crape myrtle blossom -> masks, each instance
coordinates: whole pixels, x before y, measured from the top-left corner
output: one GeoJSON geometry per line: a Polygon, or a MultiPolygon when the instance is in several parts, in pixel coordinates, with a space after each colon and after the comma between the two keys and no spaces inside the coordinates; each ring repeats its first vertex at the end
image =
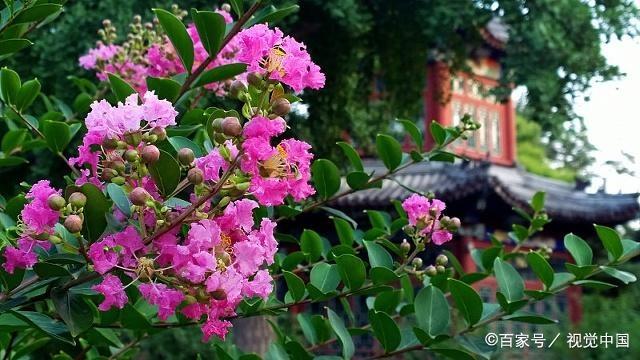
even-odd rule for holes
{"type": "Polygon", "coordinates": [[[286,139],[281,141],[275,146],[271,146],[272,138],[284,132],[285,128],[285,121],[279,117],[273,120],[260,116],[256,116],[245,125],[243,133],[245,140],[242,145],[244,152],[240,168],[251,176],[249,192],[262,204],[269,206],[282,204],[286,196],[290,195],[297,201],[303,200],[316,192],[309,183],[310,177],[310,165],[313,154],[309,151],[312,147],[305,142],[294,139],[286,139]]]}
{"type": "Polygon", "coordinates": [[[53,195],[60,195],[62,191],[51,188],[49,180],[41,180],[33,185],[25,197],[28,202],[21,212],[19,226],[20,237],[17,242],[17,247],[11,246],[7,246],[4,250],[5,261],[3,265],[4,269],[9,273],[13,273],[16,268],[27,268],[33,266],[37,261],[36,249],[40,248],[44,250],[50,250],[51,244],[47,238],[54,233],[54,226],[58,221],[60,216],[60,212],[50,208],[48,204],[49,197],[53,195]]]}
{"type": "Polygon", "coordinates": [[[453,239],[452,232],[460,226],[460,219],[441,216],[446,207],[445,203],[437,199],[430,199],[422,195],[414,194],[403,201],[402,207],[407,213],[409,225],[415,228],[418,235],[424,237],[428,235],[435,245],[441,245],[453,239]]]}

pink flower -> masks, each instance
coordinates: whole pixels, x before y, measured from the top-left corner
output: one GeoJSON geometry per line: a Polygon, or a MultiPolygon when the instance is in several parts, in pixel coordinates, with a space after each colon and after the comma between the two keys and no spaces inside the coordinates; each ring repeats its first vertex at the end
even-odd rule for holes
{"type": "Polygon", "coordinates": [[[224,229],[231,230],[236,228],[240,228],[246,232],[250,232],[254,224],[253,215],[253,210],[260,206],[254,201],[247,199],[242,199],[229,203],[225,209],[222,216],[216,218],[216,222],[224,229]]]}
{"type": "Polygon", "coordinates": [[[184,296],[182,292],[174,289],[168,288],[165,284],[159,283],[144,283],[137,286],[143,296],[149,303],[158,307],[158,317],[163,321],[176,312],[175,311],[176,307],[184,300],[184,296]]]}
{"type": "Polygon", "coordinates": [[[18,247],[7,246],[4,251],[4,256],[6,260],[2,266],[8,273],[13,274],[16,268],[28,268],[34,265],[37,261],[37,255],[34,250],[34,247],[40,243],[45,243],[43,242],[38,242],[29,238],[22,238],[18,240],[18,247]]]}
{"type": "Polygon", "coordinates": [[[224,19],[226,24],[232,23],[233,21],[233,19],[230,13],[227,11],[220,9],[216,9],[215,12],[221,15],[224,19]]]}
{"type": "Polygon", "coordinates": [[[201,328],[203,333],[203,337],[202,341],[206,342],[214,335],[224,340],[228,330],[232,325],[229,321],[225,320],[221,320],[217,318],[210,317],[204,324],[201,328]]]}
{"type": "Polygon", "coordinates": [[[105,237],[103,240],[94,243],[89,247],[88,255],[91,260],[96,271],[103,274],[109,271],[114,267],[119,264],[125,267],[134,268],[137,264],[137,260],[134,253],[144,248],[142,240],[135,227],[129,226],[122,231],[105,237]]]}
{"type": "Polygon", "coordinates": [[[165,127],[176,125],[176,121],[175,120],[178,113],[173,107],[172,103],[166,100],[158,98],[152,90],[145,93],[143,99],[142,110],[143,114],[142,118],[152,127],[156,127],[167,128],[165,127]]]}
{"type": "Polygon", "coordinates": [[[437,230],[433,232],[432,237],[434,244],[439,245],[441,245],[451,240],[453,236],[452,235],[449,231],[445,230],[437,230]]]}
{"type": "Polygon", "coordinates": [[[121,49],[121,47],[114,45],[107,45],[100,43],[97,47],[89,50],[87,54],[84,55],[79,58],[79,65],[85,69],[95,69],[99,62],[103,62],[109,60],[115,56],[121,49]]]}
{"type": "Polygon", "coordinates": [[[108,311],[111,307],[122,308],[128,302],[128,298],[124,290],[123,284],[117,276],[109,274],[104,276],[102,283],[98,285],[93,286],[92,289],[102,294],[105,298],[101,304],[97,307],[102,311],[108,311]]]}
{"type": "Polygon", "coordinates": [[[266,117],[260,116],[256,116],[246,123],[243,130],[243,136],[246,138],[271,138],[281,134],[285,131],[286,125],[285,121],[280,116],[272,120],[266,117]]]}
{"type": "Polygon", "coordinates": [[[272,278],[267,270],[259,270],[255,275],[251,281],[245,283],[244,289],[244,293],[248,296],[258,296],[266,300],[273,290],[272,278]]]}
{"type": "MultiPolygon", "coordinates": [[[[226,171],[229,167],[229,162],[223,158],[218,148],[215,148],[206,155],[195,159],[195,165],[203,171],[205,181],[219,181],[222,171],[226,171]]],[[[229,151],[231,159],[234,159],[238,153],[237,147],[230,142],[232,141],[227,141],[224,145],[229,151]]]]}
{"type": "Polygon", "coordinates": [[[413,194],[402,203],[403,209],[407,212],[409,224],[417,229],[420,235],[424,236],[429,234],[435,245],[441,245],[452,239],[452,234],[441,227],[440,220],[442,213],[446,207],[445,203],[437,199],[430,200],[423,196],[417,194],[413,194]]]}
{"type": "Polygon", "coordinates": [[[34,184],[26,195],[26,199],[30,201],[23,209],[21,213],[21,217],[25,227],[26,232],[29,234],[52,233],[52,227],[59,221],[59,212],[51,209],[48,205],[48,200],[49,196],[56,194],[60,195],[62,191],[53,189],[48,180],[41,180],[34,184]]]}
{"type": "Polygon", "coordinates": [[[413,194],[408,198],[403,201],[402,206],[407,213],[409,221],[409,224],[413,226],[417,225],[418,220],[428,215],[431,204],[428,198],[417,194],[413,194]]]}

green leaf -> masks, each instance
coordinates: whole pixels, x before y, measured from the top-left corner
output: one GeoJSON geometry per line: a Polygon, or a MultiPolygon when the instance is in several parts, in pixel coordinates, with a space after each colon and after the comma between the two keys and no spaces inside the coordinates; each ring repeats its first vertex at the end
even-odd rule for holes
{"type": "Polygon", "coordinates": [[[359,258],[353,255],[345,254],[337,257],[335,260],[339,270],[339,274],[344,284],[351,290],[356,290],[363,286],[366,279],[366,270],[364,262],[359,258]]]}
{"type": "Polygon", "coordinates": [[[345,326],[343,319],[339,316],[333,311],[327,307],[327,314],[329,322],[331,326],[338,338],[342,346],[343,351],[342,351],[344,359],[351,359],[355,353],[355,349],[354,345],[353,340],[350,335],[345,326]]]}
{"type": "Polygon", "coordinates": [[[41,130],[49,147],[54,153],[58,153],[64,150],[71,140],[71,130],[68,124],[58,121],[47,120],[42,121],[41,130]]]}
{"type": "Polygon", "coordinates": [[[261,17],[255,16],[257,17],[249,22],[254,24],[258,23],[267,23],[270,25],[274,24],[280,20],[293,13],[297,12],[299,9],[299,5],[289,5],[291,6],[284,7],[268,13],[261,17]]]}
{"type": "Polygon", "coordinates": [[[445,130],[438,122],[434,121],[431,122],[430,127],[431,134],[433,138],[437,145],[443,145],[446,140],[447,135],[445,130]]]}
{"type": "Polygon", "coordinates": [[[481,319],[483,308],[482,300],[475,290],[470,286],[458,280],[453,279],[449,279],[449,288],[457,307],[462,314],[469,325],[474,325],[481,319]]]}
{"type": "Polygon", "coordinates": [[[574,259],[577,265],[580,266],[591,265],[593,258],[593,253],[591,249],[587,243],[582,239],[576,235],[569,233],[564,238],[564,245],[574,259]]]}
{"type": "Polygon", "coordinates": [[[369,180],[372,176],[364,172],[358,171],[348,173],[346,179],[348,185],[353,189],[358,190],[366,188],[369,180]]]}
{"type": "Polygon", "coordinates": [[[224,18],[220,14],[210,11],[199,11],[195,9],[191,9],[191,14],[201,41],[205,49],[210,56],[215,57],[220,49],[225,33],[226,24],[224,18]]]}
{"type": "Polygon", "coordinates": [[[19,111],[23,110],[30,106],[39,94],[40,93],[41,85],[37,79],[33,79],[25,82],[21,87],[17,95],[16,99],[15,104],[19,111]]]}
{"type": "Polygon", "coordinates": [[[612,284],[600,281],[592,280],[580,280],[573,282],[573,285],[582,286],[583,286],[591,288],[602,291],[614,288],[618,287],[617,286],[612,284]]]}
{"type": "Polygon", "coordinates": [[[26,39],[20,39],[16,38],[13,39],[0,40],[0,56],[11,54],[19,51],[33,44],[30,40],[26,39]]]}
{"type": "Polygon", "coordinates": [[[93,311],[80,295],[73,294],[67,291],[57,291],[54,289],[51,293],[51,298],[57,312],[65,323],[66,323],[71,333],[71,335],[75,337],[92,327],[93,321],[93,311]]]}
{"type": "Polygon", "coordinates": [[[530,205],[535,212],[539,212],[543,210],[545,202],[545,192],[539,191],[540,192],[536,192],[532,198],[531,203],[530,205]]]}
{"type": "Polygon", "coordinates": [[[372,267],[370,270],[369,275],[371,279],[375,285],[381,285],[389,283],[398,280],[398,275],[393,272],[390,268],[377,266],[379,267],[372,267]]]}
{"type": "Polygon", "coordinates": [[[40,277],[44,279],[54,277],[62,277],[71,276],[71,273],[67,269],[62,266],[46,262],[40,262],[36,263],[33,267],[34,272],[40,277]]]}
{"type": "Polygon", "coordinates": [[[18,129],[10,130],[3,136],[0,148],[5,154],[9,154],[15,150],[20,148],[25,140],[28,134],[27,129],[22,128],[18,129]]]}
{"type": "Polygon", "coordinates": [[[112,91],[116,97],[116,100],[120,102],[124,102],[129,95],[136,93],[135,89],[129,84],[117,75],[113,74],[108,74],[108,78],[112,91]]]}
{"type": "Polygon", "coordinates": [[[438,335],[445,333],[449,325],[449,318],[450,314],[449,305],[444,295],[441,290],[432,285],[429,285],[419,291],[415,299],[415,314],[419,327],[426,332],[429,337],[434,338],[438,335]]]}
{"type": "Polygon", "coordinates": [[[201,157],[205,155],[201,147],[191,140],[185,137],[179,136],[175,136],[168,139],[168,140],[173,147],[177,152],[183,148],[187,148],[191,149],[194,153],[195,157],[201,157]]]}
{"type": "Polygon", "coordinates": [[[377,295],[374,301],[373,306],[374,310],[385,312],[389,314],[394,313],[402,298],[402,290],[391,290],[389,291],[384,291],[377,295]]]}
{"type": "Polygon", "coordinates": [[[606,226],[594,225],[598,236],[602,242],[604,246],[614,260],[618,260],[622,256],[623,252],[623,247],[621,239],[618,233],[614,230],[606,226]]]}
{"type": "Polygon", "coordinates": [[[383,267],[391,269],[393,266],[393,260],[389,252],[380,245],[372,241],[363,241],[368,254],[369,259],[369,263],[372,268],[377,267],[383,267]]]}
{"type": "Polygon", "coordinates": [[[80,191],[88,198],[84,210],[84,215],[83,234],[88,241],[92,242],[97,240],[103,232],[107,225],[106,214],[110,212],[111,204],[101,190],[91,183],[85,183],[80,187],[80,191]]]}
{"type": "Polygon", "coordinates": [[[412,138],[417,147],[417,151],[423,151],[423,137],[419,129],[412,120],[399,119],[398,121],[402,123],[404,129],[412,138]]]}
{"type": "Polygon", "coordinates": [[[382,160],[385,166],[391,171],[395,170],[401,163],[402,159],[402,149],[400,144],[397,140],[392,137],[388,135],[382,134],[378,134],[376,138],[376,146],[378,155],[382,160]]]}
{"type": "Polygon", "coordinates": [[[522,299],[524,295],[524,282],[517,270],[510,264],[497,257],[494,261],[494,270],[500,291],[505,295],[506,299],[510,302],[516,301],[522,299]]]}
{"type": "Polygon", "coordinates": [[[637,279],[635,275],[631,273],[624,271],[619,270],[611,267],[604,266],[600,266],[601,269],[607,274],[621,281],[625,284],[628,284],[636,281],[637,279]]]}
{"type": "Polygon", "coordinates": [[[246,71],[247,65],[242,63],[235,63],[231,64],[222,65],[204,72],[202,74],[195,82],[194,87],[204,86],[210,83],[223,81],[229,79],[233,78],[238,75],[243,73],[246,71]]]}
{"type": "Polygon", "coordinates": [[[19,13],[11,22],[12,24],[16,24],[34,22],[39,22],[61,10],[62,5],[56,4],[40,4],[27,8],[19,13]]]}
{"type": "Polygon", "coordinates": [[[338,192],[340,188],[340,173],[336,165],[328,159],[318,159],[314,161],[311,169],[313,182],[318,194],[321,198],[326,199],[338,192]]]}
{"type": "Polygon", "coordinates": [[[349,246],[353,245],[354,239],[354,231],[352,227],[349,222],[343,219],[337,217],[333,217],[334,224],[340,243],[349,246]]]}
{"type": "Polygon", "coordinates": [[[311,317],[308,313],[299,313],[296,317],[304,336],[310,344],[316,344],[318,341],[318,337],[314,325],[312,324],[311,317]]]}
{"type": "Polygon", "coordinates": [[[301,236],[300,243],[301,243],[300,247],[303,252],[309,257],[309,261],[313,262],[319,259],[322,253],[323,247],[322,240],[320,236],[314,231],[305,229],[301,236]]]}
{"type": "Polygon", "coordinates": [[[353,147],[353,146],[345,142],[337,142],[337,144],[342,150],[345,155],[355,170],[363,172],[364,170],[363,164],[361,159],[357,151],[353,147]]]}
{"type": "Polygon", "coordinates": [[[10,310],[10,313],[21,319],[48,336],[60,341],[73,345],[75,345],[75,342],[69,333],[67,326],[63,323],[38,312],[28,311],[18,311],[10,310]]]}
{"type": "Polygon", "coordinates": [[[369,313],[369,320],[375,336],[382,345],[386,353],[395,350],[400,345],[401,337],[400,329],[390,316],[383,312],[372,310],[369,313]]]}
{"type": "Polygon", "coordinates": [[[0,99],[4,102],[8,104],[14,104],[21,86],[21,81],[19,75],[14,71],[5,67],[0,70],[0,99]]]}
{"type": "Polygon", "coordinates": [[[323,293],[325,294],[334,290],[335,290],[340,282],[340,277],[337,265],[332,265],[325,263],[319,263],[312,268],[310,275],[310,284],[314,286],[323,293]]]}
{"type": "Polygon", "coordinates": [[[532,324],[538,324],[543,325],[550,324],[554,324],[558,323],[558,321],[545,316],[525,311],[517,311],[512,314],[508,315],[502,317],[503,320],[508,320],[522,322],[532,324]]]}
{"type": "Polygon", "coordinates": [[[125,328],[135,330],[144,330],[150,328],[151,324],[147,318],[137,309],[130,304],[126,304],[122,310],[120,316],[120,321],[125,328]]]}
{"type": "Polygon", "coordinates": [[[156,183],[161,193],[165,196],[171,194],[180,182],[181,174],[180,166],[177,160],[164,150],[160,150],[160,157],[156,162],[148,166],[150,174],[156,183]]]}
{"type": "Polygon", "coordinates": [[[544,257],[539,254],[535,252],[529,252],[526,256],[527,261],[533,271],[536,275],[542,282],[545,286],[545,289],[547,289],[552,285],[554,277],[554,273],[553,269],[544,257]]]}
{"type": "Polygon", "coordinates": [[[146,81],[148,90],[152,91],[161,99],[165,99],[171,102],[176,101],[178,96],[180,92],[181,85],[176,81],[172,79],[164,78],[147,77],[146,81]]]}
{"type": "Polygon", "coordinates": [[[303,280],[299,277],[293,273],[285,270],[284,269],[283,274],[284,278],[290,293],[292,297],[295,301],[299,301],[304,298],[305,292],[305,285],[303,280]]]}
{"type": "Polygon", "coordinates": [[[238,17],[241,17],[243,13],[243,0],[231,0],[229,1],[233,11],[235,12],[238,17]]]}
{"type": "Polygon", "coordinates": [[[181,20],[171,13],[162,9],[153,9],[162,27],[166,33],[179,56],[187,72],[190,74],[192,70],[194,59],[194,46],[190,37],[184,25],[181,20]]]}
{"type": "Polygon", "coordinates": [[[109,183],[106,187],[107,192],[109,196],[114,203],[121,212],[127,216],[131,216],[131,203],[129,200],[127,195],[122,188],[122,187],[113,183],[109,183]]]}

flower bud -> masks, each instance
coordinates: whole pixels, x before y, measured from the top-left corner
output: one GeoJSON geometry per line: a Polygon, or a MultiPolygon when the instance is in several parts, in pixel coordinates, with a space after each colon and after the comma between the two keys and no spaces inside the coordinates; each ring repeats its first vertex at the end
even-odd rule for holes
{"type": "Polygon", "coordinates": [[[212,129],[215,130],[213,131],[218,133],[222,132],[222,126],[223,118],[217,118],[212,121],[212,129]]]}
{"type": "Polygon", "coordinates": [[[61,196],[57,194],[52,194],[52,195],[48,197],[47,202],[49,207],[53,210],[58,211],[62,209],[66,204],[66,203],[65,199],[61,196]]]}
{"type": "Polygon", "coordinates": [[[114,138],[107,138],[103,141],[102,145],[105,149],[110,150],[116,149],[118,146],[118,140],[114,138]]]}
{"type": "Polygon", "coordinates": [[[227,296],[226,292],[222,289],[218,289],[211,293],[211,297],[214,299],[219,300],[224,300],[228,297],[227,296]]]}
{"type": "Polygon", "coordinates": [[[160,127],[156,127],[152,129],[150,133],[153,135],[157,136],[157,140],[160,141],[162,141],[166,139],[167,135],[166,131],[164,128],[160,127]]]}
{"type": "Polygon", "coordinates": [[[417,268],[421,268],[423,264],[423,260],[421,258],[417,257],[412,260],[412,265],[417,268]]]}
{"type": "Polygon", "coordinates": [[[273,113],[279,116],[283,116],[289,113],[291,109],[291,105],[289,101],[287,99],[283,98],[277,98],[272,104],[272,109],[273,113]]]}
{"type": "Polygon", "coordinates": [[[261,87],[262,83],[262,79],[263,79],[262,75],[256,72],[252,72],[247,75],[247,82],[252,85],[256,87],[261,87]]]}
{"type": "Polygon", "coordinates": [[[190,295],[186,295],[185,298],[184,298],[187,304],[194,304],[198,302],[198,301],[195,296],[190,295]]]}
{"type": "Polygon", "coordinates": [[[443,273],[447,270],[446,269],[445,267],[441,265],[437,265],[436,268],[437,272],[439,273],[443,273]]]}
{"type": "Polygon", "coordinates": [[[230,12],[231,10],[231,6],[229,4],[225,3],[223,3],[221,7],[221,10],[226,12],[230,12]]]}
{"type": "Polygon", "coordinates": [[[204,180],[204,175],[202,171],[198,168],[193,168],[188,171],[187,177],[189,181],[190,182],[195,185],[197,185],[201,184],[204,180]]]}
{"type": "Polygon", "coordinates": [[[431,277],[437,275],[437,270],[435,266],[431,265],[430,265],[425,269],[425,273],[429,276],[431,277]]]}
{"type": "Polygon", "coordinates": [[[222,122],[222,132],[226,135],[230,137],[236,137],[242,134],[243,129],[237,117],[225,117],[222,122]]]}
{"type": "Polygon", "coordinates": [[[437,265],[441,265],[443,266],[447,265],[448,261],[448,257],[446,255],[442,254],[439,254],[436,259],[436,263],[437,265]]]}
{"type": "Polygon", "coordinates": [[[238,98],[240,94],[245,92],[247,91],[247,87],[246,86],[243,82],[239,80],[236,80],[231,83],[229,90],[230,95],[235,98],[238,98]]]}
{"type": "Polygon", "coordinates": [[[402,253],[406,255],[410,251],[411,245],[406,241],[408,240],[404,239],[403,240],[400,245],[400,250],[401,248],[402,253]]]}
{"type": "Polygon", "coordinates": [[[132,149],[128,149],[124,154],[124,159],[129,162],[134,162],[138,160],[138,151],[132,149]]]}
{"type": "Polygon", "coordinates": [[[178,159],[180,163],[186,166],[191,165],[193,162],[195,158],[194,152],[191,149],[187,148],[183,148],[178,151],[178,159]]]}
{"type": "Polygon", "coordinates": [[[140,187],[136,187],[131,191],[129,195],[129,199],[131,200],[132,204],[139,206],[143,206],[150,197],[150,195],[144,188],[140,187]]]}
{"type": "Polygon", "coordinates": [[[78,208],[84,207],[86,203],[87,199],[85,195],[83,193],[79,192],[73,192],[69,197],[69,202],[73,207],[78,208]]]}
{"type": "Polygon", "coordinates": [[[123,140],[118,140],[117,143],[117,149],[125,149],[129,146],[125,143],[127,142],[121,141],[123,140]]]}
{"type": "Polygon", "coordinates": [[[102,25],[105,27],[110,27],[111,25],[111,21],[109,19],[105,19],[102,21],[102,25]]]}
{"type": "Polygon", "coordinates": [[[461,222],[459,218],[457,217],[453,217],[450,222],[451,226],[456,228],[451,230],[455,231],[460,228],[461,224],[461,222]]]}
{"type": "Polygon", "coordinates": [[[127,144],[131,146],[137,146],[142,140],[142,134],[139,132],[129,132],[124,134],[124,139],[127,144]]]}
{"type": "Polygon", "coordinates": [[[118,176],[118,172],[114,169],[108,168],[104,168],[102,172],[101,177],[104,181],[110,181],[116,176],[118,176]]]}
{"type": "Polygon", "coordinates": [[[83,222],[80,216],[73,214],[67,217],[64,222],[64,226],[69,232],[73,233],[77,233],[81,231],[83,222]]]}
{"type": "Polygon", "coordinates": [[[51,235],[49,238],[49,241],[53,244],[59,244],[63,243],[63,240],[59,237],[55,235],[51,235]]]}
{"type": "Polygon", "coordinates": [[[143,148],[141,152],[142,161],[149,164],[154,163],[159,160],[160,154],[160,150],[154,145],[148,145],[143,148]]]}
{"type": "Polygon", "coordinates": [[[111,179],[111,182],[117,185],[124,185],[126,181],[124,177],[120,176],[116,176],[111,179]]]}

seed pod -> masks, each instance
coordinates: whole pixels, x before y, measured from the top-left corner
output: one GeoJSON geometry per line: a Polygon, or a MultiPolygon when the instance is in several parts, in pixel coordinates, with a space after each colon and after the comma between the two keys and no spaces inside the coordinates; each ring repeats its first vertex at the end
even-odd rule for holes
{"type": "Polygon", "coordinates": [[[178,159],[180,163],[186,166],[191,165],[193,162],[195,158],[194,152],[191,149],[187,148],[183,148],[178,151],[178,159]]]}
{"type": "Polygon", "coordinates": [[[78,208],[84,207],[86,203],[87,199],[85,195],[83,193],[79,192],[73,192],[69,197],[69,202],[73,207],[78,208]]]}
{"type": "Polygon", "coordinates": [[[201,184],[204,180],[204,175],[202,171],[198,168],[193,168],[188,171],[187,177],[189,181],[190,182],[195,185],[197,185],[201,184]]]}
{"type": "Polygon", "coordinates": [[[230,137],[236,137],[242,134],[243,129],[237,117],[225,117],[222,122],[222,132],[226,135],[230,137]]]}
{"type": "Polygon", "coordinates": [[[164,128],[160,127],[156,127],[151,130],[151,135],[156,135],[158,141],[162,141],[166,139],[167,135],[166,131],[164,128]]]}
{"type": "Polygon", "coordinates": [[[64,208],[66,204],[66,203],[65,199],[61,196],[57,194],[52,194],[52,195],[48,197],[47,202],[49,207],[53,210],[58,211],[64,208]]]}
{"type": "Polygon", "coordinates": [[[437,275],[438,272],[435,266],[431,265],[429,265],[425,270],[426,274],[431,277],[437,275]]]}
{"type": "Polygon", "coordinates": [[[150,198],[150,194],[143,188],[141,187],[137,187],[133,189],[129,195],[129,198],[134,205],[141,206],[145,205],[146,201],[150,198]]]}
{"type": "Polygon", "coordinates": [[[439,265],[446,266],[448,262],[448,257],[445,255],[443,254],[441,254],[437,256],[436,260],[436,264],[439,265]]]}
{"type": "Polygon", "coordinates": [[[149,164],[154,163],[159,160],[160,154],[160,150],[154,145],[148,145],[143,148],[141,152],[142,161],[149,164]]]}
{"type": "Polygon", "coordinates": [[[69,232],[73,233],[77,233],[81,231],[83,222],[80,216],[73,214],[67,217],[64,222],[64,226],[69,232]]]}
{"type": "Polygon", "coordinates": [[[279,116],[283,116],[289,113],[291,109],[291,105],[289,101],[287,99],[283,98],[277,98],[272,104],[272,109],[273,113],[279,116]]]}

